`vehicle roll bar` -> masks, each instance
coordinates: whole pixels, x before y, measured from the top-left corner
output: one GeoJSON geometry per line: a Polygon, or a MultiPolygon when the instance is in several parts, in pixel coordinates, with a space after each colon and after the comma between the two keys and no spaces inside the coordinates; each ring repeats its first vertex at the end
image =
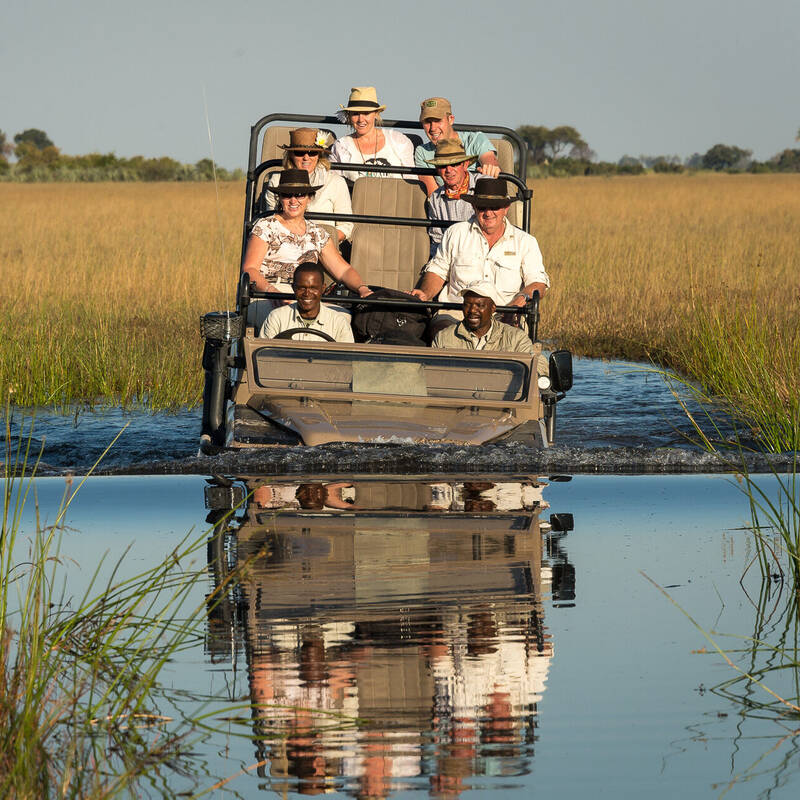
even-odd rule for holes
{"type": "MultiPolygon", "coordinates": [[[[322,297],[323,302],[345,305],[362,305],[368,307],[384,307],[401,308],[412,311],[418,311],[422,308],[433,310],[463,310],[463,303],[427,301],[411,296],[406,300],[399,298],[383,298],[361,297],[349,295],[327,295],[322,297]]],[[[539,306],[539,291],[534,291],[532,296],[524,306],[497,306],[495,310],[497,314],[524,314],[528,326],[528,333],[532,342],[538,342],[539,306]]],[[[239,313],[244,316],[251,300],[264,299],[286,301],[295,299],[294,294],[279,292],[262,292],[253,290],[247,276],[243,275],[240,290],[240,304],[239,313]]]]}

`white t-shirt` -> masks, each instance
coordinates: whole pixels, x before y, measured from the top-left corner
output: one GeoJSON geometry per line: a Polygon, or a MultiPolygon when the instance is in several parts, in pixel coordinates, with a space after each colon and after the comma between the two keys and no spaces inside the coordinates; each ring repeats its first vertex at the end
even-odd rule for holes
{"type": "MultiPolygon", "coordinates": [[[[373,164],[387,166],[414,166],[414,148],[410,139],[402,133],[389,129],[381,129],[385,139],[383,147],[373,154],[362,153],[357,147],[354,136],[350,135],[338,139],[334,144],[331,150],[331,160],[335,162],[365,164],[373,164]]],[[[365,171],[343,172],[338,173],[352,181],[363,176],[400,178],[405,176],[399,174],[389,174],[365,171]]]]}

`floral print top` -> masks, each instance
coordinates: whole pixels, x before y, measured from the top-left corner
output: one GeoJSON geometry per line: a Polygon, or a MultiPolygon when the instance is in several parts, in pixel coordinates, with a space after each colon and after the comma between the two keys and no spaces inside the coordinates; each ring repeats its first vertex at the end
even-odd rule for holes
{"type": "Polygon", "coordinates": [[[268,246],[260,270],[261,274],[270,282],[278,281],[290,284],[297,265],[306,262],[317,262],[321,251],[330,237],[329,232],[306,219],[306,233],[301,236],[294,234],[282,225],[276,216],[258,219],[252,230],[252,235],[262,239],[268,246]]]}

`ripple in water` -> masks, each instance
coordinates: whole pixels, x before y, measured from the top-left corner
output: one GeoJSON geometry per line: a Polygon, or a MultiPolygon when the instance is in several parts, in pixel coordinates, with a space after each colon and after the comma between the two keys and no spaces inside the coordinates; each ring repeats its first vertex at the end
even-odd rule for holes
{"type": "MultiPolygon", "coordinates": [[[[172,414],[151,414],[113,409],[96,412],[83,411],[67,416],[39,410],[33,423],[33,444],[36,451],[43,444],[40,474],[52,474],[89,469],[124,426],[128,426],[102,462],[100,472],[143,474],[181,473],[210,474],[337,472],[421,473],[458,470],[472,472],[522,470],[619,473],[630,472],[727,472],[742,462],[738,454],[722,457],[705,452],[694,443],[693,428],[662,378],[646,366],[628,362],[575,359],[575,387],[558,406],[557,446],[543,452],[515,444],[486,445],[476,448],[454,445],[369,444],[365,445],[335,444],[314,448],[280,446],[257,450],[243,450],[212,457],[197,455],[201,416],[200,408],[172,414]]],[[[755,454],[744,457],[752,472],[791,467],[792,454],[769,458],[755,454]]],[[[15,412],[11,431],[18,436],[22,414],[15,412]]],[[[695,419],[705,420],[705,413],[694,405],[695,419]]],[[[732,437],[733,429],[721,431],[732,437]]]]}

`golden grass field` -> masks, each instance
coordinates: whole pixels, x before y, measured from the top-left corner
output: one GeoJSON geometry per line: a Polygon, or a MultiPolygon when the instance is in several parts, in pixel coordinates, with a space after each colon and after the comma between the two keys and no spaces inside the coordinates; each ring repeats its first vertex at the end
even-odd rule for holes
{"type": "MultiPolygon", "coordinates": [[[[735,395],[740,384],[752,380],[748,395],[771,393],[796,424],[800,386],[800,175],[695,175],[554,179],[534,182],[534,228],[554,287],[542,303],[542,337],[581,354],[661,360],[747,407],[747,398],[735,395]]],[[[232,307],[239,262],[244,185],[220,183],[218,211],[214,184],[0,184],[0,244],[5,342],[0,347],[0,380],[19,405],[60,404],[76,401],[147,402],[158,408],[199,403],[202,389],[198,319],[204,312],[232,307]]]]}

